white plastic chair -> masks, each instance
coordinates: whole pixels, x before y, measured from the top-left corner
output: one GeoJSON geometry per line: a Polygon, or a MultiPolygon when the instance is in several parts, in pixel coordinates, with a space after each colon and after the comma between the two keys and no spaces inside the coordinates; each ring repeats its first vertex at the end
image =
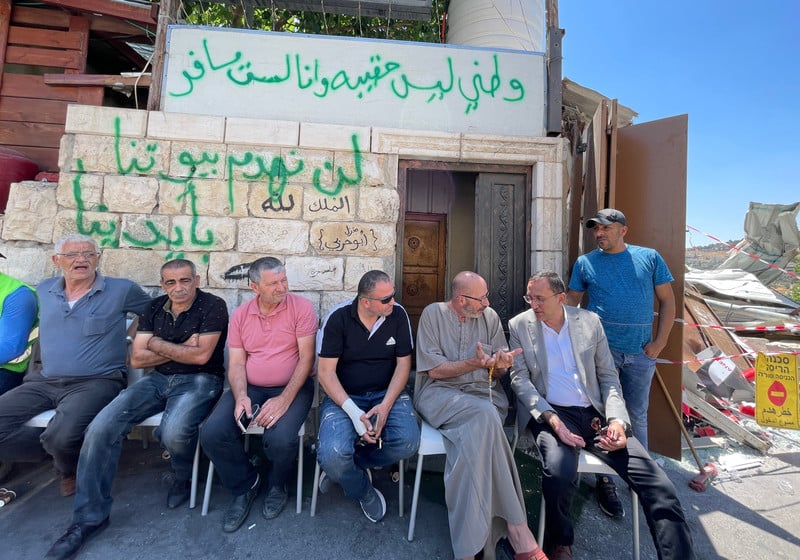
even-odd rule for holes
{"type": "MultiPolygon", "coordinates": [[[[303,441],[305,434],[305,421],[301,426],[298,432],[299,441],[298,452],[298,462],[296,492],[296,513],[299,514],[302,510],[302,490],[303,468],[303,441]]],[[[207,515],[210,498],[214,472],[214,467],[213,462],[209,461],[209,466],[201,513],[202,517],[207,515]]],[[[252,425],[248,429],[245,435],[245,449],[248,449],[250,435],[263,435],[264,429],[262,426],[252,425]]]]}
{"type": "Polygon", "coordinates": [[[413,493],[407,541],[413,541],[414,535],[419,492],[421,481],[423,462],[424,457],[428,455],[436,455],[445,454],[444,439],[440,432],[425,421],[421,419],[421,434],[413,493]]]}
{"type": "MultiPolygon", "coordinates": [[[[608,475],[616,475],[617,473],[594,455],[583,450],[581,450],[579,458],[578,469],[578,473],[588,473],[608,475]]],[[[638,495],[631,489],[631,495],[633,522],[633,556],[634,560],[639,560],[640,556],[639,537],[639,504],[638,495]]],[[[539,543],[543,543],[545,524],[545,502],[544,497],[542,494],[540,510],[538,533],[537,538],[539,543]]]]}
{"type": "MultiPolygon", "coordinates": [[[[200,446],[198,441],[195,451],[192,470],[191,486],[189,506],[191,508],[196,507],[196,500],[199,469],[200,446]]],[[[30,419],[25,425],[30,427],[41,428],[46,428],[55,414],[55,409],[51,409],[43,412],[30,419]]],[[[149,427],[156,427],[160,425],[163,415],[162,411],[142,421],[138,426],[149,427]]],[[[147,447],[146,435],[143,438],[143,446],[147,447]]]]}

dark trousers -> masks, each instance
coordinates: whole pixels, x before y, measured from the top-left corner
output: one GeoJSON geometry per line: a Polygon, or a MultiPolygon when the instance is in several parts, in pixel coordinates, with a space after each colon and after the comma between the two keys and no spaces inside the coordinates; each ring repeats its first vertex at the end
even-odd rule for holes
{"type": "Polygon", "coordinates": [[[86,428],[99,411],[109,403],[124,387],[123,379],[89,378],[62,378],[52,379],[39,378],[30,380],[0,396],[0,461],[33,461],[45,458],[41,448],[53,457],[57,472],[63,476],[75,476],[79,454],[86,428]],[[55,415],[45,430],[23,426],[27,421],[38,414],[51,409],[56,409],[55,415]]]}
{"type": "MultiPolygon", "coordinates": [[[[573,432],[581,436],[587,444],[586,450],[608,465],[638,494],[659,559],[690,560],[694,558],[692,539],[673,484],[635,437],[628,438],[626,448],[611,452],[604,451],[594,444],[595,431],[591,427],[592,418],[604,418],[592,407],[565,407],[553,406],[561,421],[573,432]]],[[[572,545],[574,534],[570,511],[573,498],[578,488],[579,478],[577,471],[580,449],[567,446],[557,437],[548,424],[532,421],[528,424],[534,435],[542,457],[544,474],[541,488],[546,502],[546,531],[553,544],[572,545]]]]}
{"type": "MultiPolygon", "coordinates": [[[[234,418],[235,401],[231,391],[226,391],[200,429],[200,440],[202,449],[213,463],[223,485],[235,496],[243,494],[255,483],[257,472],[249,460],[242,441],[243,436],[234,418]]],[[[278,486],[284,489],[293,472],[299,444],[298,431],[307,418],[313,397],[313,381],[308,379],[282,417],[270,428],[265,431],[262,438],[264,454],[271,463],[268,487],[278,486]]],[[[247,393],[252,403],[262,404],[268,399],[283,393],[283,387],[261,387],[248,385],[247,393]]]]}

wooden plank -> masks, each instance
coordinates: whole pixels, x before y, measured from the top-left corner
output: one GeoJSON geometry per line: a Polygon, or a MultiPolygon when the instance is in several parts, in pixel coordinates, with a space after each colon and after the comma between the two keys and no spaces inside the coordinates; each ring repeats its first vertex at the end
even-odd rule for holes
{"type": "Polygon", "coordinates": [[[7,48],[6,62],[19,64],[59,68],[79,69],[81,66],[81,53],[78,51],[67,51],[29,47],[23,47],[10,44],[7,48]]]}
{"type": "Polygon", "coordinates": [[[89,19],[81,16],[73,16],[70,20],[70,26],[69,31],[74,34],[79,38],[79,43],[78,50],[80,54],[77,68],[66,70],[66,73],[76,74],[85,72],[87,64],[89,36],[90,31],[89,26],[90,24],[89,19]]]}
{"type": "Polygon", "coordinates": [[[42,76],[17,74],[12,74],[6,73],[4,77],[4,81],[0,90],[0,96],[5,97],[18,97],[27,98],[46,99],[76,102],[78,98],[78,88],[61,86],[49,86],[45,84],[42,76]]]}
{"type": "Polygon", "coordinates": [[[104,88],[101,86],[96,86],[94,87],[83,87],[78,89],[78,103],[85,105],[102,106],[104,94],[104,88]]]}
{"type": "Polygon", "coordinates": [[[19,152],[36,162],[39,167],[40,171],[59,172],[58,164],[59,154],[58,148],[46,148],[23,146],[12,144],[5,145],[0,143],[2,146],[19,152]]]}
{"type": "Polygon", "coordinates": [[[59,147],[61,137],[64,133],[64,125],[41,123],[24,123],[7,121],[0,126],[0,144],[16,144],[25,146],[44,147],[59,147]]]}
{"type": "MultiPolygon", "coordinates": [[[[687,291],[684,295],[688,305],[690,305],[695,324],[704,325],[715,325],[722,326],[722,323],[714,312],[705,302],[699,294],[694,291],[687,291]]],[[[739,354],[745,351],[735,340],[731,333],[722,329],[703,329],[703,337],[708,340],[709,344],[717,347],[725,355],[730,356],[739,354]]],[[[732,359],[736,366],[743,370],[747,369],[753,365],[752,361],[744,357],[732,359]]]]}
{"type": "Polygon", "coordinates": [[[2,87],[4,68],[5,54],[6,56],[7,41],[3,38],[7,37],[10,23],[11,13],[11,0],[0,0],[0,88],[2,87]]]}
{"type": "Polygon", "coordinates": [[[60,31],[38,28],[11,26],[9,30],[8,39],[9,44],[34,47],[42,47],[62,49],[80,50],[82,45],[82,39],[78,34],[67,31],[60,31]]]}
{"type": "Polygon", "coordinates": [[[85,12],[101,14],[142,23],[155,24],[156,20],[152,12],[156,8],[144,7],[139,7],[134,5],[115,2],[109,2],[105,0],[47,0],[48,4],[81,11],[85,12]]]}
{"type": "Polygon", "coordinates": [[[22,98],[0,97],[0,121],[33,122],[60,124],[64,125],[65,121],[68,102],[49,100],[22,98]]]}
{"type": "Polygon", "coordinates": [[[19,6],[15,6],[12,16],[13,23],[17,24],[30,25],[42,27],[68,28],[70,15],[68,12],[56,9],[44,9],[19,6]]]}
{"type": "Polygon", "coordinates": [[[44,77],[44,83],[50,85],[73,86],[102,86],[106,87],[119,86],[128,86],[149,87],[151,83],[151,77],[148,73],[143,75],[137,80],[137,76],[106,75],[104,74],[51,74],[47,73],[43,75],[44,77]]]}
{"type": "Polygon", "coordinates": [[[163,105],[161,101],[164,66],[165,57],[167,28],[169,23],[176,20],[180,3],[175,0],[162,0],[158,21],[154,54],[152,58],[152,71],[153,81],[149,92],[147,109],[151,111],[161,110],[163,105]]]}
{"type": "Polygon", "coordinates": [[[133,24],[118,19],[95,15],[90,15],[90,28],[92,32],[103,34],[110,34],[118,36],[124,36],[129,40],[133,40],[139,42],[150,42],[154,36],[156,29],[154,24],[152,25],[143,24],[134,26],[133,24]]]}
{"type": "Polygon", "coordinates": [[[733,438],[741,443],[744,443],[764,453],[769,449],[771,443],[760,438],[732,420],[709,403],[701,396],[686,389],[683,393],[683,402],[703,416],[709,423],[723,431],[733,438]]]}

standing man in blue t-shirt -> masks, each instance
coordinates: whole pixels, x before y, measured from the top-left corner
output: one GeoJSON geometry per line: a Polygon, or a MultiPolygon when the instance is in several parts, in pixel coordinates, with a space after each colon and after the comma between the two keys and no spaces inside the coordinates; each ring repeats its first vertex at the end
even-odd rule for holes
{"type": "Polygon", "coordinates": [[[320,490],[325,492],[332,482],[340,484],[347,495],[358,501],[366,517],[373,522],[381,521],[386,511],[385,497],[373,486],[368,469],[393,464],[416,453],[419,443],[420,432],[411,399],[405,389],[410,373],[413,345],[409,320],[404,308],[394,302],[395,288],[389,276],[379,269],[364,273],[359,283],[357,297],[333,310],[324,324],[318,367],[319,382],[327,394],[321,405],[318,453],[318,460],[326,476],[320,480],[320,490]]]}
{"type": "MultiPolygon", "coordinates": [[[[655,368],[656,359],[666,345],[675,317],[675,300],[671,285],[674,279],[661,255],[654,249],[625,244],[624,237],[628,230],[625,215],[619,210],[608,208],[599,211],[594,217],[586,221],[586,227],[593,230],[598,248],[577,258],[570,278],[567,305],[579,305],[584,292],[588,291],[589,301],[587,309],[596,313],[600,316],[619,375],[624,398],[629,412],[634,436],[647,448],[648,444],[647,419],[650,387],[655,368]],[[654,299],[658,301],[658,320],[653,334],[654,299]]],[[[602,511],[613,517],[620,517],[625,514],[615,492],[613,482],[606,477],[598,477],[598,498],[602,511]]]]}

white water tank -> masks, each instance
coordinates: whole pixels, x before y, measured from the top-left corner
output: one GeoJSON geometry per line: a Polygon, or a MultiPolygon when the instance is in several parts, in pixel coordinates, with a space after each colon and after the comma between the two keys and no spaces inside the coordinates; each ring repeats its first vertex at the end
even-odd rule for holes
{"type": "Polygon", "coordinates": [[[450,0],[447,17],[448,27],[446,39],[447,44],[541,52],[545,52],[545,9],[544,0],[450,0]]]}

